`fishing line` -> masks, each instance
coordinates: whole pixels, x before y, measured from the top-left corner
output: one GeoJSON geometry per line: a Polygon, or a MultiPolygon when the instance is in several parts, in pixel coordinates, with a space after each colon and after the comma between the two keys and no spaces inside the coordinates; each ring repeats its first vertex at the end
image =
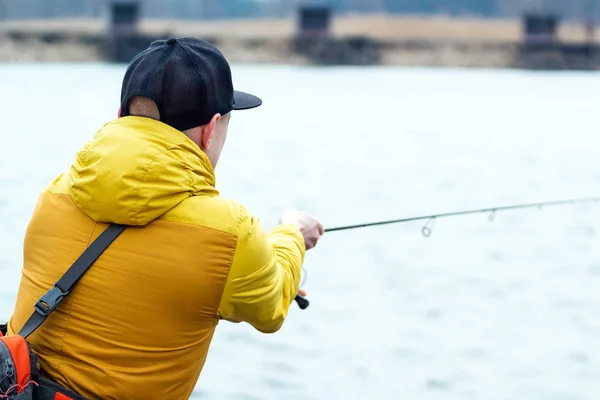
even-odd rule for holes
{"type": "MultiPolygon", "coordinates": [[[[552,206],[575,204],[600,201],[600,197],[592,197],[576,199],[542,202],[504,206],[452,212],[405,218],[383,221],[358,224],[329,228],[324,229],[324,232],[332,232],[384,225],[417,221],[424,220],[428,222],[422,227],[421,232],[424,237],[430,237],[436,220],[440,218],[465,215],[484,213],[490,213],[488,220],[493,221],[497,212],[500,211],[520,209],[535,208],[542,209],[543,207],[552,206]]],[[[309,305],[309,301],[298,294],[295,299],[301,309],[306,309],[309,305]]],[[[301,287],[306,280],[306,276],[302,281],[301,287]]]]}

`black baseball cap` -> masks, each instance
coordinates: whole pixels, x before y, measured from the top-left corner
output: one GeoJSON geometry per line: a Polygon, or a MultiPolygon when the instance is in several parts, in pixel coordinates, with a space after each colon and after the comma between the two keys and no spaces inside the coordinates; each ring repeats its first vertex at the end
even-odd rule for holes
{"type": "Polygon", "coordinates": [[[190,37],[153,41],[149,47],[134,57],[128,66],[122,83],[120,116],[124,117],[130,115],[128,107],[132,96],[143,96],[153,100],[158,106],[161,121],[181,131],[208,123],[217,112],[223,115],[233,110],[243,110],[259,107],[263,100],[251,94],[234,90],[230,65],[220,51],[212,44],[204,40],[190,37]]]}

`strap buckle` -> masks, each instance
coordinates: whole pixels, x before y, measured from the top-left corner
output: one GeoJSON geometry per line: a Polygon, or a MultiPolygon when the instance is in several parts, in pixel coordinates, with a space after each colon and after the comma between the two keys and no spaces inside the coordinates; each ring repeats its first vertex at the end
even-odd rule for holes
{"type": "Polygon", "coordinates": [[[65,292],[61,289],[55,284],[51,289],[38,300],[34,307],[36,312],[40,314],[45,317],[49,315],[58,305],[62,300],[69,292],[65,292]]]}

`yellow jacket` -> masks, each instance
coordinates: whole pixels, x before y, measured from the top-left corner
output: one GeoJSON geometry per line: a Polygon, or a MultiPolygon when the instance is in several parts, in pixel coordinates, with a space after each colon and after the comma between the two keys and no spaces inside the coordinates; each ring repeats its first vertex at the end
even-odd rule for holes
{"type": "Polygon", "coordinates": [[[281,225],[268,232],[241,204],[221,198],[216,188],[214,172],[206,155],[182,133],[158,121],[132,116],[109,122],[79,151],[69,172],[61,175],[41,194],[26,232],[23,272],[14,314],[9,322],[9,334],[17,333],[33,310],[33,305],[59,278],[92,241],[111,223],[130,225],[99,258],[69,295],[39,329],[29,337],[33,349],[39,356],[43,373],[63,386],[89,398],[116,399],[186,399],[191,395],[201,372],[214,331],[220,319],[249,323],[260,332],[272,333],[280,329],[298,289],[305,249],[302,235],[294,225],[281,225]]]}

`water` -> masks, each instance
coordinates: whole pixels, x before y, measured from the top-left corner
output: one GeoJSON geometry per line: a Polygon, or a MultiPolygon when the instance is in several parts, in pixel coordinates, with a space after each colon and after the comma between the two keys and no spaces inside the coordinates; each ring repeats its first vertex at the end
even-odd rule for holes
{"type": "MultiPolygon", "coordinates": [[[[430,238],[420,236],[421,222],[327,234],[306,259],[309,309],[302,311],[294,306],[282,331],[264,336],[244,324],[220,324],[194,399],[333,399],[576,400],[600,398],[600,247],[598,243],[600,203],[499,213],[491,223],[485,214],[437,220],[430,238]]],[[[262,95],[265,105],[257,110],[235,113],[216,181],[224,196],[241,200],[271,228],[284,207],[295,206],[316,214],[329,226],[489,206],[600,195],[597,110],[600,99],[600,76],[595,73],[550,73],[380,68],[363,69],[235,66],[235,86],[262,95]]],[[[40,190],[71,163],[76,150],[106,121],[116,116],[123,65],[0,65],[0,135],[0,319],[10,317],[20,273],[23,234],[40,190]]]]}

